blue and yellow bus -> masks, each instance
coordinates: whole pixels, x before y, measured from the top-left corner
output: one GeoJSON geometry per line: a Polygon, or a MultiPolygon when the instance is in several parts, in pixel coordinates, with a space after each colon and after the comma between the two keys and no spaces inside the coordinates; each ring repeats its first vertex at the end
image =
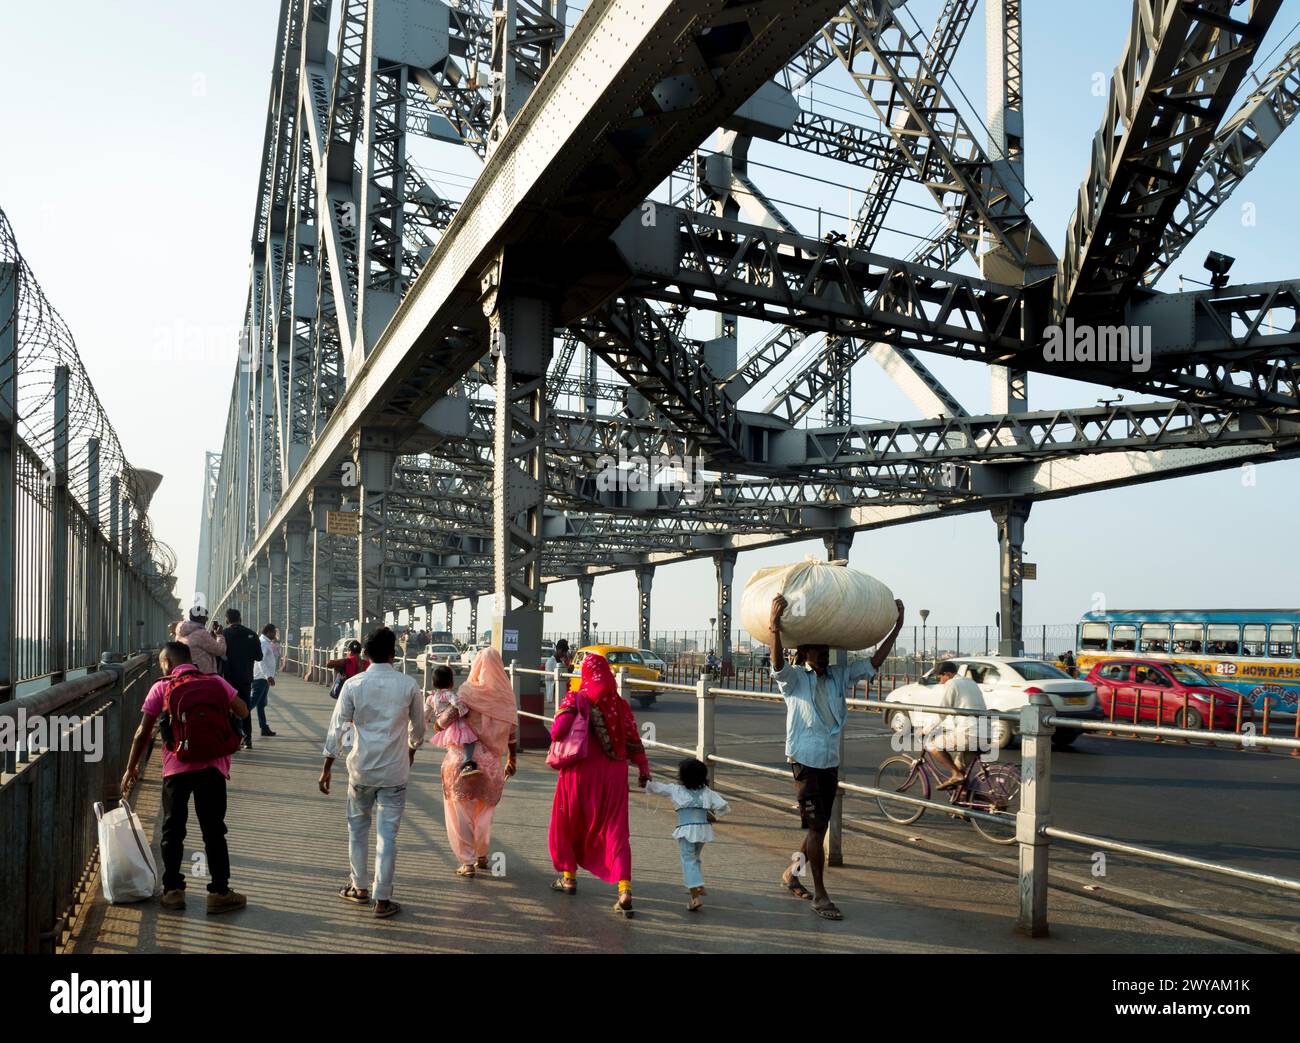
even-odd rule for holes
{"type": "Polygon", "coordinates": [[[1262,710],[1267,702],[1272,710],[1295,714],[1300,683],[1300,659],[1297,655],[1297,628],[1300,624],[1300,610],[1220,610],[1147,610],[1092,612],[1083,615],[1076,636],[1077,660],[1080,676],[1085,676],[1097,662],[1118,657],[1142,657],[1180,662],[1193,667],[1218,684],[1242,693],[1247,704],[1262,710]]]}

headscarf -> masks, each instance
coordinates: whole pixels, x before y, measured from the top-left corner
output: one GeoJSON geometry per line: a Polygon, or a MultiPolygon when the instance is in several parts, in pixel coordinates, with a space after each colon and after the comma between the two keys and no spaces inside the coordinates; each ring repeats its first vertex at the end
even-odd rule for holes
{"type": "Polygon", "coordinates": [[[495,647],[488,647],[479,652],[473,661],[467,679],[461,686],[458,693],[463,704],[469,709],[513,727],[517,725],[517,712],[515,694],[500,653],[495,647]]]}
{"type": "Polygon", "coordinates": [[[631,708],[618,692],[617,682],[606,658],[596,653],[587,653],[581,665],[581,678],[577,693],[568,693],[560,709],[576,709],[576,698],[586,697],[600,711],[608,737],[607,750],[613,759],[624,760],[631,754],[642,752],[643,748],[631,708]]]}

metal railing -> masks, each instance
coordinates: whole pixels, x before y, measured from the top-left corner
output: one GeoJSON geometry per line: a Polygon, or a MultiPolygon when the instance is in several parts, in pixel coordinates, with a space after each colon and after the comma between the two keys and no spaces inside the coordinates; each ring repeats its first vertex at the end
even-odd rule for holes
{"type": "Polygon", "coordinates": [[[141,654],[121,662],[104,662],[93,672],[0,704],[0,734],[6,737],[0,774],[0,953],[53,953],[59,947],[98,867],[98,830],[93,804],[119,800],[118,790],[143,702],[159,668],[152,656],[141,654]]]}
{"type": "MultiPolygon", "coordinates": [[[[1047,935],[1047,895],[1051,839],[1076,844],[1300,892],[1300,880],[1254,871],[1055,827],[1050,820],[1051,736],[1058,727],[1105,735],[1119,730],[1161,739],[1206,739],[1206,731],[1057,717],[1047,695],[1035,692],[1019,713],[944,708],[944,714],[1017,721],[1021,738],[1021,803],[1015,817],[1016,842],[1020,848],[1017,929],[1033,938],[1047,935]]],[[[694,686],[639,681],[628,676],[625,668],[619,671],[618,684],[625,699],[632,688],[692,692],[697,700],[697,730],[694,750],[647,740],[644,745],[696,757],[712,767],[732,767],[772,777],[791,778],[787,770],[717,755],[715,705],[718,698],[783,703],[782,696],[713,685],[712,675],[704,674],[694,686]]],[[[846,794],[922,806],[967,819],[979,819],[1007,824],[1007,818],[959,806],[841,781],[826,842],[829,864],[841,864],[843,799],[846,794]]],[[[1230,745],[1300,751],[1300,739],[1212,732],[1207,737],[1230,745]]],[[[936,714],[935,706],[856,698],[847,700],[850,710],[908,710],[936,714]]],[[[558,692],[564,678],[578,676],[556,670],[553,678],[558,692]]],[[[510,672],[546,676],[546,671],[512,667],[510,672]]],[[[550,722],[555,718],[520,711],[522,715],[550,722]]]]}

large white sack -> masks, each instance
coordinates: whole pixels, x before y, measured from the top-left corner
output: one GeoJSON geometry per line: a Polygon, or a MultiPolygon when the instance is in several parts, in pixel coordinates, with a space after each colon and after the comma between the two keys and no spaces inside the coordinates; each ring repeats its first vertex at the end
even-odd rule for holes
{"type": "Polygon", "coordinates": [[[789,604],[782,617],[782,644],[791,649],[800,644],[822,644],[845,649],[863,649],[876,645],[890,632],[897,618],[894,594],[888,587],[870,575],[848,568],[845,561],[826,562],[810,557],[803,562],[757,570],[743,589],[740,623],[755,640],[768,645],[772,599],[782,593],[789,604]]]}
{"type": "Polygon", "coordinates": [[[123,799],[119,808],[106,812],[102,803],[95,803],[94,808],[97,817],[103,892],[106,900],[113,904],[139,901],[155,897],[161,890],[155,860],[139,819],[123,799]]]}

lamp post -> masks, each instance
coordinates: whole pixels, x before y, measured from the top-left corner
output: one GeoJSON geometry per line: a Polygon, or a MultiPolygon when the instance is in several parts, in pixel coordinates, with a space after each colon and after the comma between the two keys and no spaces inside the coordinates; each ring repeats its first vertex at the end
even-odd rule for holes
{"type": "Polygon", "coordinates": [[[926,658],[926,623],[930,614],[930,610],[924,608],[920,610],[920,615],[922,619],[922,641],[921,668],[923,674],[924,672],[924,665],[926,658]]]}

